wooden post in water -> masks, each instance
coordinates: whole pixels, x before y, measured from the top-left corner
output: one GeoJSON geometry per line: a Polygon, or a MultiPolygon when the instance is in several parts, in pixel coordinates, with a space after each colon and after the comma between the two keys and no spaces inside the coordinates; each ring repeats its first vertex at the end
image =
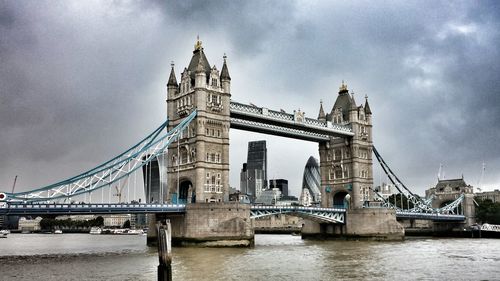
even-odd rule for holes
{"type": "Polygon", "coordinates": [[[172,259],[171,252],[171,225],[169,220],[167,218],[165,226],[160,223],[157,224],[158,238],[158,253],[159,257],[158,274],[158,281],[172,281],[172,272],[171,263],[172,259]]]}

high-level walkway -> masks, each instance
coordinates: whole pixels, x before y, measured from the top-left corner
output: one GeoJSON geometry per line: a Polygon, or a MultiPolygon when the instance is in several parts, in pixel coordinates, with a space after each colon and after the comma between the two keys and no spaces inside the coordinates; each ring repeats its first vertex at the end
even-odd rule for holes
{"type": "Polygon", "coordinates": [[[293,138],[317,142],[328,141],[331,136],[336,137],[352,137],[354,134],[351,127],[347,125],[332,124],[328,122],[322,122],[316,119],[308,118],[300,111],[294,112],[294,114],[272,110],[264,107],[263,108],[231,101],[230,106],[231,128],[239,129],[261,133],[293,138]]]}

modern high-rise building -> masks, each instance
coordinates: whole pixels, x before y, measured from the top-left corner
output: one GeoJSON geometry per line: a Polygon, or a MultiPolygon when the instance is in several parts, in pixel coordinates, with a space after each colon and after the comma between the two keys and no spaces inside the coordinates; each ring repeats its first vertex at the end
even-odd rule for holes
{"type": "Polygon", "coordinates": [[[273,179],[269,181],[269,183],[270,189],[277,188],[280,190],[282,195],[285,196],[289,196],[288,189],[288,180],[284,179],[273,179]]]}
{"type": "Polygon", "coordinates": [[[247,167],[247,163],[243,163],[243,166],[240,173],[240,192],[243,194],[249,194],[248,189],[248,178],[247,167]]]}
{"type": "Polygon", "coordinates": [[[320,169],[317,160],[312,156],[310,156],[306,164],[304,170],[303,177],[302,190],[306,189],[307,192],[302,191],[303,196],[308,196],[310,199],[304,201],[312,201],[309,203],[317,203],[321,202],[321,192],[320,188],[321,184],[320,169]]]}
{"type": "Polygon", "coordinates": [[[266,143],[265,139],[260,141],[252,141],[248,143],[248,148],[247,163],[243,164],[242,170],[240,174],[240,186],[241,192],[249,195],[251,202],[255,202],[255,198],[259,197],[263,189],[267,189],[267,152],[266,143]]]}
{"type": "MultiPolygon", "coordinates": [[[[161,202],[160,179],[160,168],[158,158],[154,159],[142,167],[143,173],[144,189],[145,201],[146,203],[161,202]]],[[[130,202],[130,198],[126,198],[126,202],[130,202]]],[[[186,203],[185,201],[181,203],[186,203]]]]}

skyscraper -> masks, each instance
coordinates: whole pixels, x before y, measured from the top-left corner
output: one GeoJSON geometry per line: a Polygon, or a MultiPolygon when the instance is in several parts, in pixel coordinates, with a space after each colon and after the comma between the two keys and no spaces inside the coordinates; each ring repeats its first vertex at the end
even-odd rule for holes
{"type": "Polygon", "coordinates": [[[302,190],[306,189],[308,191],[303,191],[301,197],[309,197],[312,202],[310,203],[317,203],[321,202],[321,193],[320,189],[321,183],[320,171],[318,163],[316,159],[312,156],[310,156],[306,164],[304,170],[303,177],[302,190]]]}
{"type": "Polygon", "coordinates": [[[241,191],[249,195],[251,202],[254,202],[256,197],[258,197],[263,189],[267,188],[267,152],[266,143],[265,139],[260,141],[252,141],[248,143],[248,150],[247,161],[246,166],[244,163],[240,176],[240,183],[241,191]]]}
{"type": "Polygon", "coordinates": [[[283,196],[289,196],[288,189],[288,180],[284,179],[273,179],[269,181],[269,183],[270,189],[277,188],[280,190],[283,196]]]}

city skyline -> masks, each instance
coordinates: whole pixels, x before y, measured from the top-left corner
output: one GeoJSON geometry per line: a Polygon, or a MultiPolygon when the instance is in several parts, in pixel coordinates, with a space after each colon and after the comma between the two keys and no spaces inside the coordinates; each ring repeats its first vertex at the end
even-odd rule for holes
{"type": "MultiPolygon", "coordinates": [[[[0,158],[0,191],[10,191],[14,177],[18,175],[17,191],[26,190],[67,178],[114,157],[158,126],[166,117],[166,85],[172,59],[177,76],[188,63],[198,34],[211,64],[220,65],[225,52],[232,79],[232,100],[289,112],[300,109],[306,112],[306,116],[317,118],[320,99],[326,111],[331,110],[342,79],[354,93],[358,104],[368,95],[373,116],[374,144],[400,178],[419,193],[436,184],[439,165],[444,164],[447,178],[460,178],[463,173],[466,183],[476,186],[481,174],[482,162],[486,163],[483,191],[500,187],[500,158],[495,150],[500,134],[500,111],[495,107],[500,98],[498,83],[499,18],[497,2],[465,2],[392,2],[388,5],[371,6],[365,2],[334,3],[282,2],[247,2],[210,3],[191,1],[180,3],[142,3],[70,2],[54,5],[44,1],[30,2],[6,1],[1,9],[0,34],[5,40],[0,41],[0,107],[1,144],[0,158]]],[[[238,186],[240,169],[245,157],[246,142],[266,139],[268,151],[268,178],[287,178],[292,195],[299,195],[303,166],[309,156],[318,157],[318,144],[234,130],[230,133],[230,185],[238,186]]],[[[381,182],[378,164],[374,162],[374,184],[381,182]]]]}

